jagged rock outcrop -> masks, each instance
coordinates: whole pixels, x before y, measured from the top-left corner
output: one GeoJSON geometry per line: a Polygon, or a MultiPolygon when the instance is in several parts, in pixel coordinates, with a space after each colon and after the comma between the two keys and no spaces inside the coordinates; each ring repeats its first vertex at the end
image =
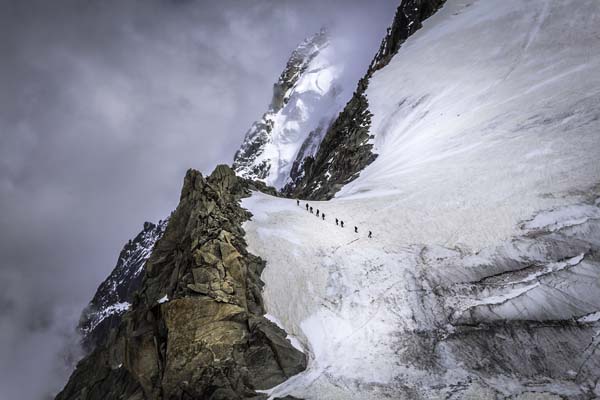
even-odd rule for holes
{"type": "Polygon", "coordinates": [[[82,314],[78,328],[82,335],[84,348],[89,351],[106,342],[110,330],[119,326],[122,316],[130,307],[133,300],[133,294],[140,288],[144,275],[144,265],[151,254],[155,244],[163,235],[168,222],[168,218],[156,224],[145,222],[142,230],[134,239],[129,241],[123,248],[118,259],[117,264],[107,279],[100,285],[91,301],[82,314]]]}
{"type": "Polygon", "coordinates": [[[423,21],[435,13],[446,0],[408,0],[401,2],[397,10],[392,24],[365,76],[360,80],[352,98],[327,131],[315,156],[305,158],[302,172],[297,174],[297,178],[286,186],[282,191],[291,196],[309,199],[330,199],[347,183],[356,178],[362,169],[375,160],[376,156],[372,151],[371,136],[369,132],[372,114],[369,110],[368,100],[365,93],[372,75],[379,69],[387,65],[405,40],[420,28],[423,21]]]}
{"type": "Polygon", "coordinates": [[[228,399],[261,398],[254,390],[270,388],[306,368],[306,357],[285,338],[287,334],[266,318],[261,296],[262,283],[260,275],[265,265],[263,260],[247,252],[241,223],[251,217],[239,204],[239,200],[249,194],[252,183],[237,177],[229,167],[220,165],[207,179],[195,170],[188,171],[183,186],[180,203],[171,216],[163,236],[157,243],[145,266],[145,274],[140,290],[135,293],[130,311],[123,315],[121,324],[112,332],[106,342],[81,361],[63,391],[57,396],[57,400],[74,399],[228,399]]]}

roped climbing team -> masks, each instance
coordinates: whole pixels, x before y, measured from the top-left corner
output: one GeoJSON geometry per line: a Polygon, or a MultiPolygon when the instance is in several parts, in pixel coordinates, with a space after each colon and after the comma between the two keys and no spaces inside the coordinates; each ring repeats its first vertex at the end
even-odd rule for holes
{"type": "MultiPolygon", "coordinates": [[[[340,220],[337,218],[335,218],[335,222],[337,226],[341,226],[343,229],[344,225],[344,221],[340,220]]],[[[320,214],[322,218],[322,220],[325,220],[325,213],[321,213],[319,209],[317,209],[316,211],[316,215],[318,218],[320,214]]],[[[305,206],[306,210],[313,214],[313,207],[306,203],[305,206]]],[[[372,238],[372,232],[368,230],[368,238],[372,238]]],[[[356,225],[354,228],[354,232],[358,234],[358,228],[356,225]]],[[[297,206],[300,206],[300,200],[297,199],[297,206]]]]}

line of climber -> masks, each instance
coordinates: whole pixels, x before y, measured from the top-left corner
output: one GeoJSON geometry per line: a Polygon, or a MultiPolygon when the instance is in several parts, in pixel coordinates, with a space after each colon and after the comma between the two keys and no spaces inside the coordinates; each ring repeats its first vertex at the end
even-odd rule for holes
{"type": "MultiPolygon", "coordinates": [[[[344,228],[344,221],[337,218],[335,218],[336,226],[341,226],[341,228],[344,228]]],[[[320,212],[320,210],[316,208],[316,217],[317,217],[321,216],[322,220],[325,220],[325,213],[320,212]]],[[[314,214],[314,208],[307,203],[305,205],[307,211],[311,213],[312,214],[314,214]]],[[[358,227],[354,225],[354,232],[358,234],[358,227]]],[[[373,232],[369,231],[368,236],[368,238],[372,238],[372,233],[373,232]]],[[[300,200],[297,200],[297,206],[300,206],[300,200]]]]}

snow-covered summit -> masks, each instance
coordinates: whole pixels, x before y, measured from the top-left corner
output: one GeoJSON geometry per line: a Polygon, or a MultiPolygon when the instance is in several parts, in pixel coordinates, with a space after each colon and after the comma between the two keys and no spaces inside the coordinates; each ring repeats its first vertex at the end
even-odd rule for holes
{"type": "Polygon", "coordinates": [[[340,80],[343,70],[341,60],[335,59],[331,42],[325,29],[304,40],[293,52],[285,68],[273,90],[273,97],[268,110],[249,130],[241,147],[234,157],[234,169],[239,176],[259,180],[280,189],[297,176],[303,161],[306,157],[314,155],[323,136],[333,118],[343,105],[343,92],[340,80]]]}

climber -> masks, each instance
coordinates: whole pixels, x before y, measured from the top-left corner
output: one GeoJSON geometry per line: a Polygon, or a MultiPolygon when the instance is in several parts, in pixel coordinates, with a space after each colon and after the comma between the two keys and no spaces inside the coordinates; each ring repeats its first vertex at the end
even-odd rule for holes
{"type": "Polygon", "coordinates": [[[322,213],[322,220],[325,220],[325,215],[326,214],[322,213]]]}
{"type": "Polygon", "coordinates": [[[368,238],[372,238],[372,233],[373,232],[369,231],[368,236],[368,238]]]}
{"type": "Polygon", "coordinates": [[[316,211],[316,216],[318,217],[320,212],[318,208],[316,211]]]}
{"type": "Polygon", "coordinates": [[[356,225],[354,228],[355,233],[358,233],[358,229],[356,225]]]}
{"type": "Polygon", "coordinates": [[[301,205],[300,204],[300,202],[298,199],[297,201],[297,206],[301,205]]]}
{"type": "Polygon", "coordinates": [[[343,229],[344,225],[344,222],[342,221],[340,221],[341,226],[343,229]]]}
{"type": "Polygon", "coordinates": [[[310,210],[311,215],[313,212],[313,208],[311,205],[310,210]]]}
{"type": "Polygon", "coordinates": [[[339,221],[337,217],[335,220],[337,226],[338,224],[339,226],[339,221]]]}
{"type": "Polygon", "coordinates": [[[309,206],[307,202],[306,204],[306,210],[308,211],[309,210],[309,206]]]}

